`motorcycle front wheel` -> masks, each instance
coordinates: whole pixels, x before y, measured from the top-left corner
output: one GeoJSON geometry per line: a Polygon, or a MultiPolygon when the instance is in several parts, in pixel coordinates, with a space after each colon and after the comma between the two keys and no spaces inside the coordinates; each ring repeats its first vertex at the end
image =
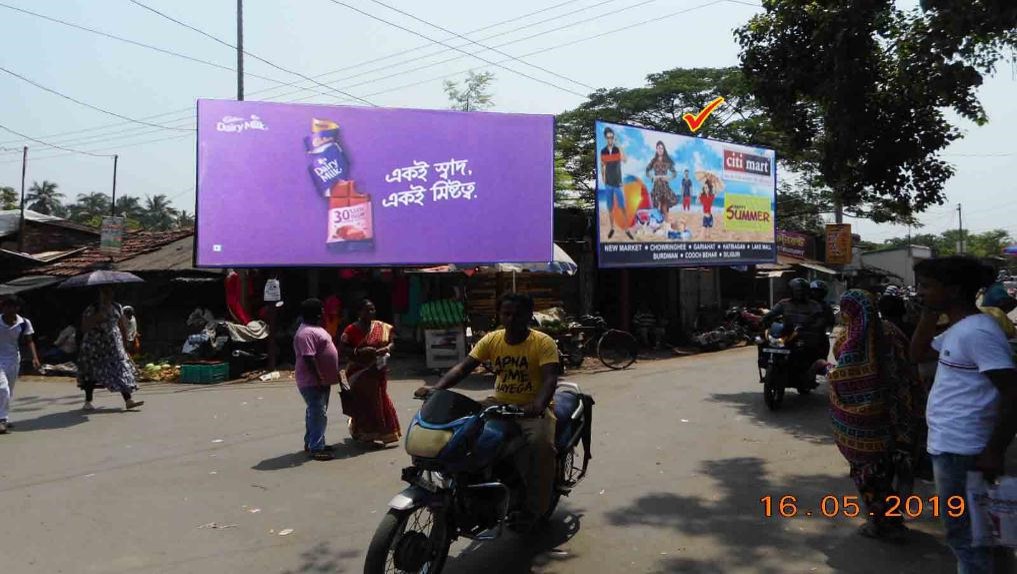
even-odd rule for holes
{"type": "Polygon", "coordinates": [[[390,509],[375,532],[370,544],[365,561],[364,574],[384,574],[392,572],[404,572],[424,574],[439,574],[444,567],[449,551],[450,541],[443,517],[436,515],[430,507],[418,507],[406,510],[390,509]]]}
{"type": "Polygon", "coordinates": [[[764,400],[767,406],[771,410],[778,410],[783,400],[784,394],[784,388],[774,373],[772,369],[766,372],[764,379],[764,400]]]}

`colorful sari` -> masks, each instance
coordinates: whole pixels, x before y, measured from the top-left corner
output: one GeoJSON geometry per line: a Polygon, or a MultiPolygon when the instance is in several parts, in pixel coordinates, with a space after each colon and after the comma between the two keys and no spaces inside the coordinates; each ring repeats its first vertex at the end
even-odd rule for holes
{"type": "Polygon", "coordinates": [[[916,441],[915,406],[912,395],[916,381],[913,368],[908,360],[906,339],[899,329],[879,319],[874,295],[862,290],[850,290],[841,299],[841,313],[845,321],[845,328],[836,345],[837,365],[828,377],[830,387],[831,417],[835,442],[850,466],[850,473],[869,512],[873,513],[876,525],[900,524],[900,519],[885,517],[887,497],[898,494],[893,482],[896,477],[903,488],[909,489],[916,441]]]}
{"type": "Polygon", "coordinates": [[[365,442],[379,442],[388,444],[398,441],[401,436],[401,430],[396,410],[387,392],[387,381],[388,369],[387,364],[380,367],[375,359],[365,361],[356,359],[355,351],[364,348],[380,349],[389,345],[391,341],[392,326],[380,321],[372,321],[369,332],[364,333],[357,323],[349,325],[344,331],[341,338],[341,345],[353,351],[346,374],[350,389],[343,399],[343,411],[350,416],[349,427],[351,437],[355,440],[365,442]]]}

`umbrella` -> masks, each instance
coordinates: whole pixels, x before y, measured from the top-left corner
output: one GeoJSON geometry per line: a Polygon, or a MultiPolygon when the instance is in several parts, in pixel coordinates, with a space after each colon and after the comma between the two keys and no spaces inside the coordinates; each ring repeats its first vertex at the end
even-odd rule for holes
{"type": "Polygon", "coordinates": [[[514,273],[523,271],[553,273],[558,274],[573,275],[578,271],[578,267],[574,260],[558,245],[554,243],[553,260],[549,262],[515,263],[498,263],[493,266],[493,270],[499,272],[510,272],[514,273]]]}
{"type": "Polygon", "coordinates": [[[60,284],[59,288],[91,287],[95,286],[145,282],[141,278],[131,273],[109,270],[97,270],[86,274],[73,277],[60,284]]]}
{"type": "Polygon", "coordinates": [[[714,193],[720,193],[724,188],[724,182],[715,174],[709,171],[697,170],[695,173],[695,178],[702,183],[706,183],[708,180],[712,185],[714,193]]]}
{"type": "Polygon", "coordinates": [[[1005,247],[1003,250],[1003,254],[1013,256],[1017,256],[1017,245],[1012,245],[1005,247]]]}

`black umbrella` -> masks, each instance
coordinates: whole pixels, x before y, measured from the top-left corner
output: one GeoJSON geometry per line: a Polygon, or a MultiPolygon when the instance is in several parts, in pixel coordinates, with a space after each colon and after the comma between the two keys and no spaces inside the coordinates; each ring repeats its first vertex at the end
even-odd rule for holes
{"type": "Polygon", "coordinates": [[[92,272],[70,278],[62,283],[58,288],[73,288],[132,283],[140,283],[145,281],[132,273],[109,270],[98,270],[92,272]]]}

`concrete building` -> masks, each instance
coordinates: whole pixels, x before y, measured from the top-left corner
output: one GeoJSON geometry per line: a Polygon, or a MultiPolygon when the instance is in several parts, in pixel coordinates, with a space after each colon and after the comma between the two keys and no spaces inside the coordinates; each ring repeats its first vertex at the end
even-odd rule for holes
{"type": "Polygon", "coordinates": [[[861,263],[863,268],[887,274],[890,278],[892,283],[896,283],[904,285],[915,285],[915,279],[913,268],[915,264],[924,259],[928,259],[933,257],[932,249],[926,246],[913,245],[906,247],[885,249],[861,253],[861,263]]]}

